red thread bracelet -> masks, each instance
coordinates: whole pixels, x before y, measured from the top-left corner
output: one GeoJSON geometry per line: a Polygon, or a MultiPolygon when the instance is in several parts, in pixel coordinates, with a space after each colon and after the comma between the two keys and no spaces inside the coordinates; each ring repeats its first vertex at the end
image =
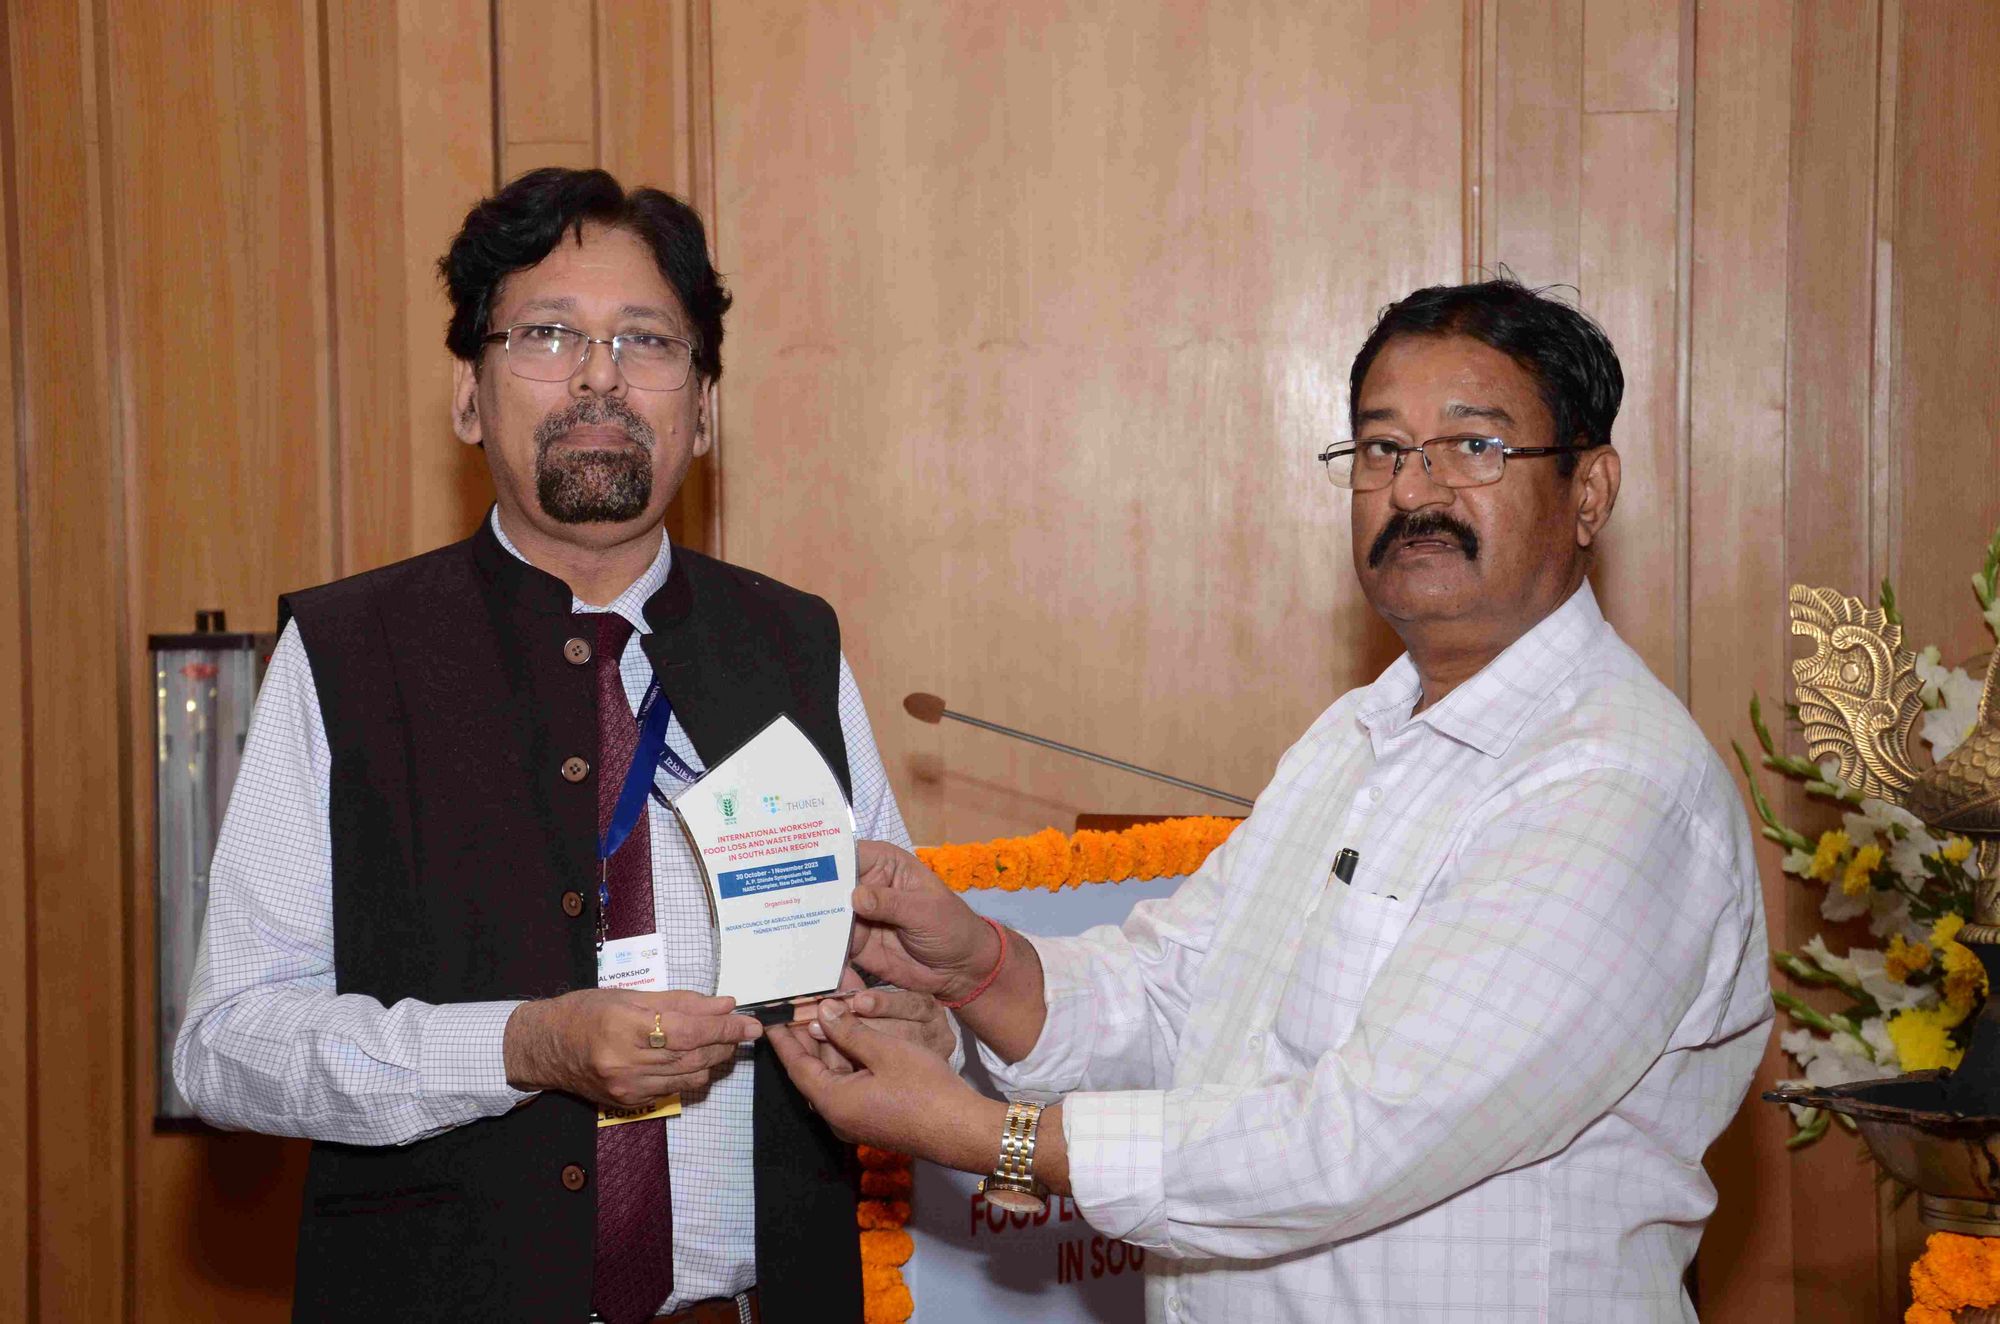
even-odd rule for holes
{"type": "Polygon", "coordinates": [[[1005,962],[1008,949],[1007,929],[992,919],[981,915],[985,923],[992,927],[1000,942],[1000,951],[994,966],[980,982],[963,999],[955,1001],[939,998],[939,1004],[953,1011],[963,1008],[987,991],[997,977],[1005,962]]]}

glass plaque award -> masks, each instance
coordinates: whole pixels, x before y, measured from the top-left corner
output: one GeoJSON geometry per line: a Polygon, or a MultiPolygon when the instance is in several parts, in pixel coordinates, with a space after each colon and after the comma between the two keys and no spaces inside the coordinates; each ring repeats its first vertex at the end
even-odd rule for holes
{"type": "Polygon", "coordinates": [[[832,992],[839,982],[846,959],[852,919],[852,891],[856,875],[854,819],[838,779],[818,749],[789,718],[781,715],[673,798],[672,803],[702,865],[719,936],[717,995],[734,997],[741,1008],[787,1003],[791,998],[832,992]]]}

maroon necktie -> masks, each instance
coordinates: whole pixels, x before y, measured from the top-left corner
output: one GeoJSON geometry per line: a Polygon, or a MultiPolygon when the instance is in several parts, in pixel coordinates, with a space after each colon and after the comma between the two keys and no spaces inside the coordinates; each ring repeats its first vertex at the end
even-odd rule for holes
{"type": "MultiPolygon", "coordinates": [[[[668,1154],[663,1118],[597,1129],[597,1209],[591,1307],[610,1324],[635,1324],[653,1319],[673,1290],[672,1227],[668,1154]]],[[[595,667],[599,721],[598,822],[600,835],[607,830],[638,744],[639,730],[622,683],[620,659],[634,627],[615,612],[596,613],[595,667]]],[[[648,814],[643,810],[627,839],[608,862],[605,936],[612,940],[655,930],[648,814]]]]}

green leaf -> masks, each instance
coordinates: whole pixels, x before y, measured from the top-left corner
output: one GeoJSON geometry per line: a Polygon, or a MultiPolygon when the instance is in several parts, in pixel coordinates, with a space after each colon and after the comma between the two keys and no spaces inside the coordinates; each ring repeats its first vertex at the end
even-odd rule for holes
{"type": "Polygon", "coordinates": [[[1807,1027],[1828,1034],[1843,1034],[1853,1039],[1871,1061],[1877,1060],[1875,1050],[1861,1034],[1857,1023],[1848,1016],[1838,1015],[1829,1016],[1816,1010],[1795,996],[1777,988],[1772,990],[1774,1003],[1791,1015],[1794,1020],[1807,1027]]]}
{"type": "Polygon", "coordinates": [[[1768,757],[1777,757],[1774,741],[1762,717],[1760,700],[1754,691],[1749,708],[1749,713],[1752,726],[1762,748],[1768,757]]]}
{"type": "Polygon", "coordinates": [[[1886,577],[1881,581],[1879,604],[1888,624],[1901,627],[1903,621],[1896,604],[1896,597],[1890,580],[1886,577]]]}
{"type": "Polygon", "coordinates": [[[1855,1001],[1848,1013],[1849,1018],[1857,1015],[1864,1018],[1880,1014],[1880,1008],[1873,998],[1862,988],[1819,966],[1809,958],[1790,952],[1779,951],[1772,954],[1773,963],[1786,974],[1798,982],[1813,986],[1830,986],[1839,988],[1855,1001]]]}
{"type": "Polygon", "coordinates": [[[1825,1110],[1816,1108],[1808,1110],[1807,1119],[1800,1124],[1798,1130],[1784,1143],[1787,1150],[1797,1150],[1818,1140],[1824,1135],[1828,1127],[1829,1114],[1825,1110]]]}
{"type": "Polygon", "coordinates": [[[1741,765],[1758,814],[1764,826],[1761,832],[1765,837],[1790,849],[1812,850],[1812,843],[1795,831],[1780,823],[1758,784],[1753,767],[1746,753],[1737,742],[1732,741],[1732,747],[1741,765]]]}
{"type": "Polygon", "coordinates": [[[2000,530],[1997,530],[1987,546],[1982,571],[1973,577],[1973,587],[1982,609],[1990,608],[1994,602],[1996,590],[2000,590],[2000,530]]]}

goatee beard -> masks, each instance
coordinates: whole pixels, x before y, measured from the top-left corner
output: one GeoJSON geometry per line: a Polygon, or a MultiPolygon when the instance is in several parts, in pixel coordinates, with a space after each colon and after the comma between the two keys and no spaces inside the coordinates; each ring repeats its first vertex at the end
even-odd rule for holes
{"type": "Polygon", "coordinates": [[[545,418],[536,431],[535,478],[539,505],[552,520],[566,524],[630,522],[645,513],[652,490],[652,458],[657,436],[644,418],[618,398],[592,396],[575,402],[545,418]],[[555,443],[571,429],[581,426],[601,426],[610,422],[620,427],[636,447],[613,450],[556,450],[555,443]]]}

